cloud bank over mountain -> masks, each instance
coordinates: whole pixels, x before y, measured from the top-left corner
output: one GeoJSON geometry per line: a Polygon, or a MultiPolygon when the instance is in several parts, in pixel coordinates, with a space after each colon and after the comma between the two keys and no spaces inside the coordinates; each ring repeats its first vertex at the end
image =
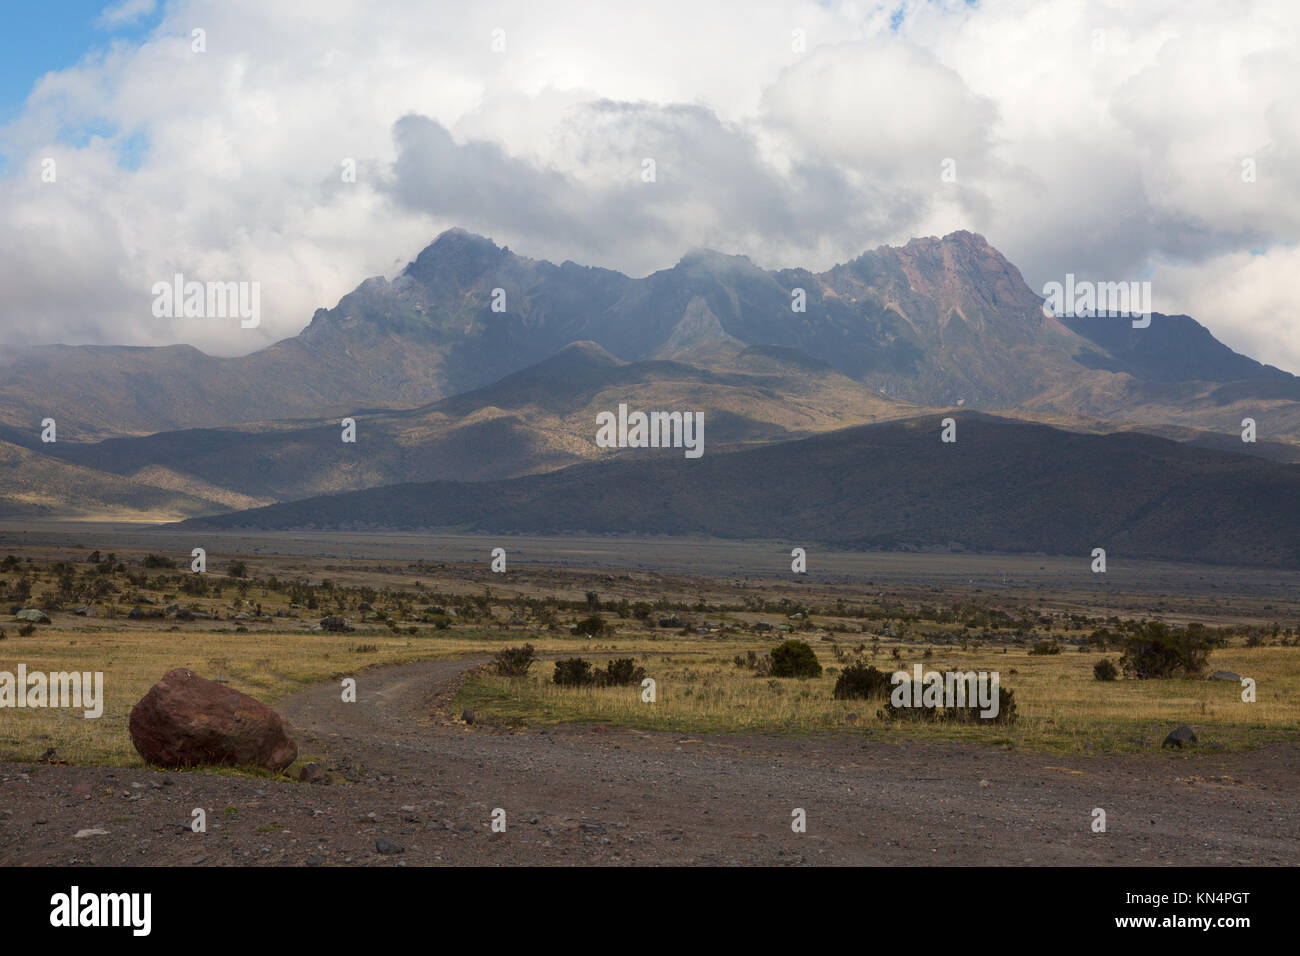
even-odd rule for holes
{"type": "Polygon", "coordinates": [[[163,6],[148,42],[94,50],[77,67],[40,77],[19,116],[0,131],[0,343],[189,343],[216,354],[243,354],[300,331],[317,307],[338,300],[361,271],[392,276],[435,234],[452,224],[488,234],[526,255],[648,274],[698,245],[746,255],[761,266],[824,269],[878,245],[965,228],[981,233],[1019,265],[1032,289],[1067,272],[1102,280],[1151,279],[1155,310],[1195,314],[1228,346],[1300,371],[1300,328],[1290,284],[1299,257],[1300,196],[1290,172],[1300,165],[1300,11],[1291,2],[1151,2],[1123,9],[1075,0],[897,4],[733,2],[590,9],[579,21],[539,4],[464,5],[323,0],[305,18],[278,4],[180,0],[163,6]],[[197,279],[261,282],[263,322],[254,330],[226,320],[154,318],[150,286],[178,272],[197,279]],[[55,160],[56,181],[42,181],[43,160],[55,160]],[[193,30],[203,30],[205,52],[194,52],[193,30]],[[644,182],[645,159],[654,159],[654,182],[644,182]]]}

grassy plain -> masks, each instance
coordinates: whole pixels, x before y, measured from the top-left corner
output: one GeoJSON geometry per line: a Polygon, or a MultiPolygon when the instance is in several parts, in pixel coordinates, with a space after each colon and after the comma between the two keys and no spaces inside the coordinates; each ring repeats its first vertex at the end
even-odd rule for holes
{"type": "MultiPolygon", "coordinates": [[[[1300,740],[1300,606],[1288,575],[1159,565],[1139,566],[1101,582],[1060,559],[930,555],[850,556],[832,573],[800,576],[755,573],[767,551],[735,552],[746,573],[638,567],[619,571],[603,557],[595,568],[572,566],[610,543],[554,542],[555,565],[514,560],[507,574],[491,574],[484,560],[432,562],[388,550],[380,560],[349,555],[335,540],[295,539],[296,552],[265,553],[255,542],[240,554],[214,557],[206,575],[191,575],[185,548],[164,549],[174,567],[150,566],[146,548],[122,549],[110,570],[88,560],[88,544],[16,546],[11,537],[0,557],[0,671],[101,671],[105,680],[104,717],[92,721],[71,710],[0,708],[0,757],[31,761],[53,748],[58,758],[78,763],[139,764],[125,727],[130,709],[166,671],[183,665],[273,704],[306,683],[355,674],[372,665],[433,658],[489,656],[506,646],[530,643],[545,656],[634,657],[657,682],[655,703],[642,703],[640,687],[569,689],[551,683],[552,662],[540,661],[524,679],[477,673],[462,687],[454,709],[473,708],[479,723],[534,727],[573,721],[690,733],[843,733],[891,739],[950,738],[1062,753],[1153,751],[1171,727],[1189,722],[1200,736],[1199,752],[1251,748],[1277,739],[1300,740]],[[883,669],[996,670],[1015,697],[1019,719],[1011,727],[899,723],[878,715],[882,702],[832,699],[837,671],[856,657],[883,669]],[[1143,617],[1222,628],[1208,665],[1255,679],[1258,700],[1244,704],[1238,683],[1190,679],[1095,681],[1091,666],[1103,656],[1119,660],[1117,645],[1087,644],[1091,633],[1143,617]],[[809,641],[825,670],[809,680],[764,678],[734,663],[735,656],[763,655],[789,636],[809,641]],[[54,621],[25,633],[7,612],[14,606],[43,608],[54,621]],[[342,614],[356,630],[340,633],[312,629],[322,616],[342,614]],[[606,627],[599,635],[572,634],[573,625],[596,614],[606,627]],[[1030,654],[1043,640],[1061,646],[1060,654],[1030,654]]],[[[711,544],[704,553],[724,557],[731,546],[711,544]]]]}

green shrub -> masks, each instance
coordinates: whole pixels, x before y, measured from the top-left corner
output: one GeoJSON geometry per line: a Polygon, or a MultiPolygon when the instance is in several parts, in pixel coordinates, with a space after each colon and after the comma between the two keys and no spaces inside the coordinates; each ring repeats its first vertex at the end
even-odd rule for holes
{"type": "MultiPolygon", "coordinates": [[[[886,698],[885,707],[878,712],[880,718],[903,719],[925,722],[938,722],[972,724],[989,724],[1008,725],[1014,723],[1017,718],[1017,710],[1013,691],[1003,686],[998,685],[999,707],[996,717],[981,717],[981,707],[978,701],[967,700],[964,706],[958,705],[951,707],[895,706],[891,697],[886,698]]],[[[914,681],[912,688],[912,702],[920,700],[925,685],[914,681]]]]}
{"type": "Polygon", "coordinates": [[[525,677],[531,666],[537,659],[534,648],[531,644],[526,644],[521,647],[514,647],[501,650],[494,656],[496,674],[511,677],[525,677]]]}
{"type": "Polygon", "coordinates": [[[561,686],[585,686],[593,684],[595,679],[591,671],[591,662],[581,658],[570,658],[556,661],[553,679],[554,683],[561,686]]]}
{"type": "Polygon", "coordinates": [[[142,561],[143,566],[147,568],[176,568],[176,561],[165,556],[151,553],[146,556],[142,561]]]}
{"type": "Polygon", "coordinates": [[[1104,658],[1095,663],[1093,670],[1094,678],[1099,681],[1113,681],[1117,679],[1119,675],[1119,671],[1115,664],[1108,658],[1104,658]]]}
{"type": "Polygon", "coordinates": [[[1045,640],[1036,642],[1030,649],[1029,655],[1052,655],[1061,653],[1061,648],[1058,642],[1045,640]]]}
{"type": "Polygon", "coordinates": [[[822,668],[809,644],[805,641],[792,639],[784,642],[770,652],[771,664],[771,676],[776,677],[791,677],[806,678],[819,676],[822,672],[822,668]]]}
{"type": "Polygon", "coordinates": [[[845,667],[837,679],[833,693],[834,699],[866,699],[887,696],[891,687],[890,676],[871,665],[860,662],[855,662],[845,667]]]}
{"type": "Polygon", "coordinates": [[[1203,625],[1193,623],[1185,627],[1172,627],[1162,621],[1142,622],[1137,632],[1126,638],[1120,664],[1126,674],[1139,679],[1201,676],[1207,666],[1210,649],[1203,625]]]}
{"type": "MultiPolygon", "coordinates": [[[[884,707],[878,713],[878,717],[890,719],[906,719],[921,722],[933,722],[939,718],[940,712],[938,708],[915,706],[895,706],[892,697],[892,686],[890,695],[886,696],[884,707]]],[[[924,688],[923,684],[919,682],[912,682],[912,701],[921,700],[920,695],[924,688]]]]}
{"type": "Polygon", "coordinates": [[[574,627],[575,633],[594,637],[599,636],[607,630],[608,626],[598,614],[593,614],[588,617],[578,622],[574,627]]]}
{"type": "Polygon", "coordinates": [[[944,709],[940,718],[947,722],[981,724],[985,723],[1006,725],[1016,722],[1016,706],[1013,692],[1005,687],[999,686],[999,708],[996,717],[981,717],[981,708],[978,702],[968,700],[964,706],[956,706],[944,709]]]}
{"type": "Polygon", "coordinates": [[[616,686],[639,685],[646,675],[645,668],[636,666],[633,658],[623,658],[609,661],[605,669],[596,669],[592,675],[596,686],[616,686]]]}

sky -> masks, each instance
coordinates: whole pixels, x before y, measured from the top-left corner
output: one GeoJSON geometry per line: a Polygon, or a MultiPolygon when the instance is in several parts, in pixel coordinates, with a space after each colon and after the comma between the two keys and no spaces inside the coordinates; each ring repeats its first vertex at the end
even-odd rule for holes
{"type": "Polygon", "coordinates": [[[1300,313],[1292,287],[1300,267],[1300,5],[1290,0],[1100,2],[1096,0],[893,0],[889,1],[658,0],[653,4],[327,0],[125,0],[9,5],[0,42],[0,344],[191,344],[216,355],[244,354],[295,333],[369,275],[394,275],[442,230],[459,225],[526,255],[649,274],[701,246],[748,256],[761,266],[824,269],[881,245],[969,228],[1003,251],[1037,292],[1050,280],[1150,281],[1156,311],[1190,313],[1232,348],[1300,373],[1300,313]],[[180,273],[188,280],[259,282],[262,323],[155,317],[151,287],[180,273]]]}
{"type": "Polygon", "coordinates": [[[4,14],[5,29],[0,34],[0,123],[11,121],[16,116],[38,80],[46,73],[74,67],[93,49],[107,48],[114,40],[136,44],[145,40],[149,28],[156,24],[160,8],[155,0],[133,0],[107,5],[101,0],[53,0],[47,3],[7,4],[4,14]]]}

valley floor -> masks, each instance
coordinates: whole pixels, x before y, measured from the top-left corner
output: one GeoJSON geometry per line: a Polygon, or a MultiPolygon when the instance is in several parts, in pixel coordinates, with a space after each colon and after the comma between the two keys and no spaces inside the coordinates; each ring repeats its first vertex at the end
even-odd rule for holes
{"type": "Polygon", "coordinates": [[[313,685],[278,702],[300,745],[300,757],[317,760],[335,780],[323,786],[215,773],[159,772],[143,768],[0,764],[0,864],[9,865],[783,865],[1298,865],[1300,858],[1300,746],[1276,743],[1247,753],[1065,757],[1002,751],[969,744],[866,741],[859,736],[691,736],[575,724],[551,730],[507,731],[453,721],[445,711],[471,661],[440,660],[374,668],[359,675],[357,703],[343,704],[335,681],[313,685]],[[207,811],[208,832],[194,834],[189,825],[194,807],[207,811]],[[490,821],[495,808],[505,809],[507,830],[493,834],[490,821]],[[794,809],[806,811],[807,832],[790,829],[794,809]],[[1096,808],[1106,811],[1106,833],[1092,832],[1096,808]],[[402,850],[379,854],[379,837],[402,850]]]}

